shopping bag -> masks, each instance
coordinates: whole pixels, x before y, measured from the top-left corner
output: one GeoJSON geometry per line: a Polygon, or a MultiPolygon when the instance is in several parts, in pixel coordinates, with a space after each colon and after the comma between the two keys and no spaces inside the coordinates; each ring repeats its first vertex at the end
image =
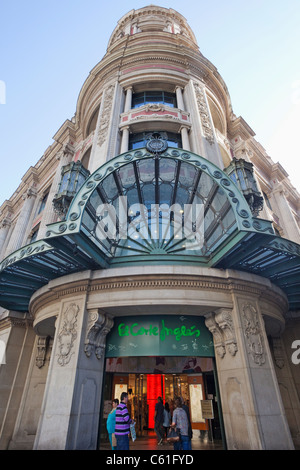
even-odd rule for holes
{"type": "Polygon", "coordinates": [[[135,426],[135,422],[131,424],[130,425],[130,430],[131,436],[133,443],[136,439],[136,433],[135,426]]]}

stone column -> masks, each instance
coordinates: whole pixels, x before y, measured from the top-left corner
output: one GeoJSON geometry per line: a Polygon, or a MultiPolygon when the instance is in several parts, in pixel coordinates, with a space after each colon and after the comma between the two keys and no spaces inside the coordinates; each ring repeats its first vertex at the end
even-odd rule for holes
{"type": "Polygon", "coordinates": [[[24,202],[15,226],[11,237],[6,250],[5,256],[6,256],[20,248],[22,246],[24,239],[24,235],[26,232],[27,227],[31,214],[33,208],[37,193],[35,188],[30,187],[22,197],[24,202]]]}
{"type": "Polygon", "coordinates": [[[182,89],[181,87],[177,86],[175,90],[176,92],[177,104],[177,108],[183,111],[185,110],[184,104],[183,100],[182,89]]]}
{"type": "Polygon", "coordinates": [[[129,145],[129,126],[127,126],[122,129],[122,136],[120,152],[121,154],[128,151],[129,145]]]}
{"type": "Polygon", "coordinates": [[[57,214],[55,213],[53,205],[53,201],[54,197],[57,192],[58,188],[61,178],[61,173],[62,167],[66,165],[72,161],[74,154],[74,147],[70,144],[65,144],[62,149],[57,155],[56,158],[58,161],[58,165],[56,169],[54,177],[52,181],[46,204],[43,212],[38,235],[38,239],[42,239],[44,237],[47,230],[47,225],[56,222],[57,218],[57,214]]]}
{"type": "Polygon", "coordinates": [[[83,449],[88,450],[95,450],[97,446],[97,439],[99,422],[105,353],[105,346],[106,336],[113,324],[111,317],[103,313],[98,309],[85,311],[85,297],[75,297],[72,299],[63,301],[56,325],[56,331],[42,408],[41,417],[35,442],[34,449],[67,450],[83,449]]]}
{"type": "Polygon", "coordinates": [[[0,366],[0,421],[1,425],[0,430],[0,450],[7,450],[16,424],[23,391],[26,381],[26,376],[29,365],[34,342],[35,336],[32,326],[32,320],[26,318],[26,314],[21,314],[20,312],[6,311],[6,315],[1,318],[0,339],[6,344],[5,355],[5,363],[0,366]]]}
{"type": "Polygon", "coordinates": [[[193,81],[191,80],[186,88],[186,94],[188,102],[188,109],[191,116],[191,120],[193,124],[190,133],[190,138],[192,150],[218,166],[219,168],[223,169],[223,162],[222,158],[215,134],[213,122],[210,111],[205,88],[201,82],[193,81]]]}
{"type": "Polygon", "coordinates": [[[128,87],[125,91],[126,91],[126,96],[125,101],[124,112],[128,112],[131,109],[132,105],[132,95],[133,91],[132,87],[128,87]]]}
{"type": "Polygon", "coordinates": [[[117,146],[117,140],[119,121],[123,91],[119,84],[116,82],[107,86],[103,91],[101,103],[96,127],[94,135],[93,144],[91,152],[89,168],[91,173],[92,173],[98,168],[115,155],[115,149],[117,146]]]}
{"type": "Polygon", "coordinates": [[[0,226],[0,259],[1,261],[3,257],[2,255],[2,251],[4,251],[5,243],[8,235],[9,229],[11,225],[11,220],[7,218],[4,218],[1,223],[0,226]]]}
{"type": "Polygon", "coordinates": [[[182,147],[185,151],[186,150],[190,151],[190,146],[188,132],[188,128],[184,126],[182,126],[180,130],[181,134],[182,142],[182,147]]]}
{"type": "Polygon", "coordinates": [[[206,325],[213,334],[216,354],[217,370],[221,397],[227,444],[229,449],[244,450],[248,449],[255,450],[263,449],[273,450],[294,449],[283,406],[262,318],[257,300],[241,297],[234,297],[234,309],[221,308],[206,316],[206,325]]]}
{"type": "Polygon", "coordinates": [[[300,233],[298,225],[293,215],[285,195],[285,191],[282,184],[278,184],[275,188],[271,194],[274,198],[277,206],[279,210],[280,223],[285,233],[285,237],[299,244],[300,242],[300,233]]]}

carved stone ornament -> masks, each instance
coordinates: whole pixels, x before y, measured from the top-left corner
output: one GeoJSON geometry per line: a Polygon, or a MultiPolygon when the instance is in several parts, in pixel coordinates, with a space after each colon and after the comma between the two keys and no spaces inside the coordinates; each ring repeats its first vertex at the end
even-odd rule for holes
{"type": "Polygon", "coordinates": [[[244,332],[246,339],[248,350],[248,352],[251,356],[255,364],[257,364],[260,366],[265,363],[265,357],[263,339],[259,323],[259,320],[257,311],[253,305],[249,303],[243,305],[242,310],[243,319],[244,327],[244,332]]]}
{"type": "Polygon", "coordinates": [[[209,113],[209,110],[206,101],[204,89],[196,82],[194,82],[194,86],[196,98],[197,103],[201,121],[202,128],[204,136],[209,143],[212,144],[214,143],[214,135],[209,113]]]}
{"type": "Polygon", "coordinates": [[[284,357],[283,347],[282,342],[280,337],[272,337],[272,345],[275,363],[278,368],[281,369],[283,368],[285,364],[284,357]]]}
{"type": "Polygon", "coordinates": [[[44,366],[45,362],[49,337],[47,336],[43,337],[38,337],[37,350],[36,362],[36,366],[39,368],[41,368],[44,366]]]}
{"type": "Polygon", "coordinates": [[[106,90],[105,92],[103,106],[102,114],[99,128],[98,137],[98,146],[102,146],[106,140],[107,136],[108,127],[109,125],[112,106],[114,91],[115,87],[114,85],[110,85],[106,90]]]}
{"type": "Polygon", "coordinates": [[[237,345],[231,313],[230,309],[220,309],[215,315],[216,320],[223,333],[225,344],[228,351],[233,357],[238,350],[237,345]]]}
{"type": "Polygon", "coordinates": [[[222,332],[217,323],[215,319],[215,313],[211,313],[205,316],[205,323],[207,327],[212,334],[214,339],[214,345],[216,353],[222,358],[224,357],[226,353],[222,332]]]}
{"type": "Polygon", "coordinates": [[[58,356],[58,363],[63,366],[69,363],[74,352],[71,352],[77,335],[77,329],[76,331],[77,323],[77,318],[79,310],[79,306],[72,302],[68,307],[63,314],[62,325],[61,329],[58,335],[58,347],[59,351],[58,356]]]}
{"type": "Polygon", "coordinates": [[[113,325],[113,319],[109,315],[102,312],[97,309],[88,312],[88,317],[87,328],[84,351],[87,357],[91,357],[92,353],[95,353],[97,359],[101,359],[104,353],[105,349],[106,337],[113,325]]]}
{"type": "Polygon", "coordinates": [[[226,349],[230,355],[234,356],[238,350],[231,313],[230,309],[220,309],[215,313],[211,313],[205,316],[205,323],[210,332],[213,334],[216,353],[222,358],[226,355],[226,349]]]}

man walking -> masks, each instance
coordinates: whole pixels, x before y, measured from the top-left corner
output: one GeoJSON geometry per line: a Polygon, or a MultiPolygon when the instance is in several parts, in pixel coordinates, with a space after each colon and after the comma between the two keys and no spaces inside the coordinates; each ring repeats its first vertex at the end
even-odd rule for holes
{"type": "Polygon", "coordinates": [[[155,411],[154,418],[155,422],[154,429],[156,433],[158,440],[158,445],[161,445],[163,442],[164,430],[163,426],[164,416],[164,407],[162,401],[162,397],[159,396],[157,400],[158,400],[155,406],[155,411]]]}
{"type": "Polygon", "coordinates": [[[116,407],[116,415],[115,434],[117,442],[117,450],[129,450],[129,441],[130,425],[133,421],[131,419],[127,408],[128,396],[128,392],[122,392],[120,400],[121,400],[120,404],[116,407]]]}

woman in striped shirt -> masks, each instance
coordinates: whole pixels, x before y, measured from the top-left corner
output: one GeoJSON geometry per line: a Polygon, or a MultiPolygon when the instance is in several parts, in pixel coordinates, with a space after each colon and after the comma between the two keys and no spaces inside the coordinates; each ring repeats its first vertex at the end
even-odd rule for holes
{"type": "Polygon", "coordinates": [[[130,424],[134,422],[130,417],[127,407],[128,397],[128,392],[122,392],[121,397],[121,403],[117,406],[116,411],[116,415],[115,434],[117,442],[117,450],[129,450],[129,442],[130,424]]]}

